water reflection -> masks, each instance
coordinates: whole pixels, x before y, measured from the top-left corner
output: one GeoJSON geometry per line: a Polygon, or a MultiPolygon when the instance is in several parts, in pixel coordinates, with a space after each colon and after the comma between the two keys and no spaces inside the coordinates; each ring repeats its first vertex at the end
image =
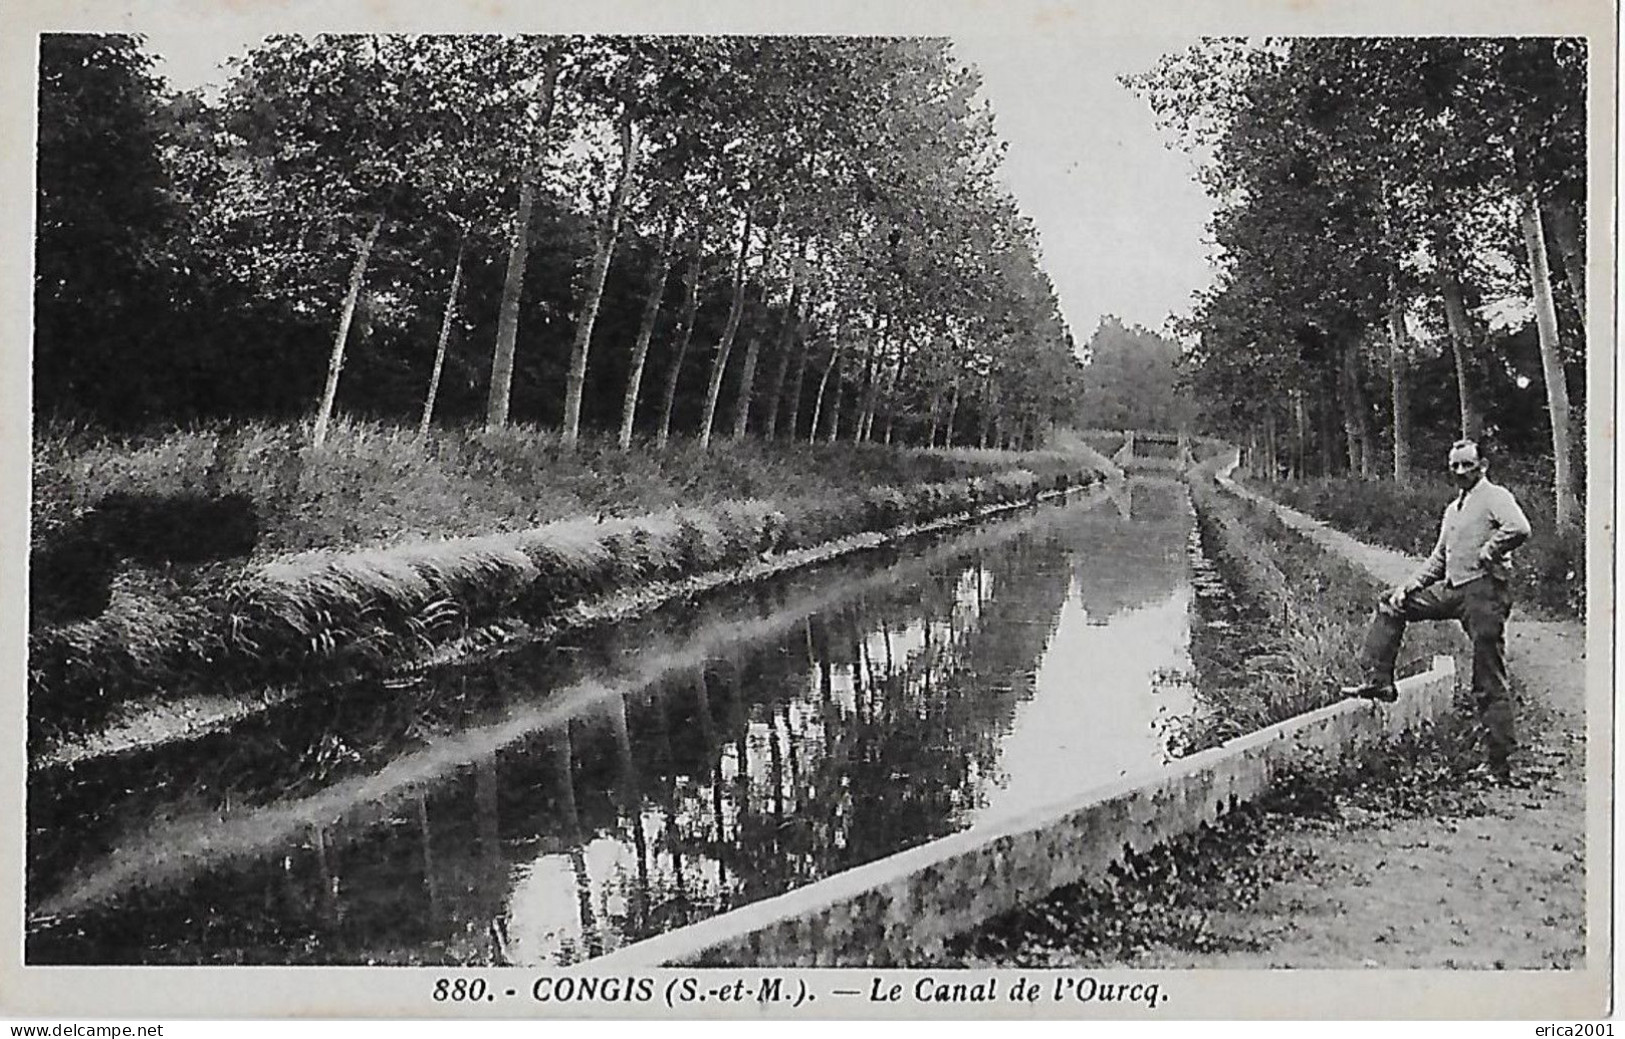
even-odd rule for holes
{"type": "Polygon", "coordinates": [[[267,716],[178,753],[37,779],[30,785],[29,962],[571,963],[971,826],[987,824],[1164,760],[1159,718],[1190,704],[1153,691],[1156,670],[1185,666],[1189,636],[1188,503],[1180,483],[1141,481],[1114,496],[1041,511],[900,555],[866,558],[659,615],[424,687],[369,691],[267,716]]]}

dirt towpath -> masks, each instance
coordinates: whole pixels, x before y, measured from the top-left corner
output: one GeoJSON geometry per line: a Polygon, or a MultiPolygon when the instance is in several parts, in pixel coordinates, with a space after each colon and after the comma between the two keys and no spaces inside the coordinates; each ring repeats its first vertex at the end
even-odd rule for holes
{"type": "MultiPolygon", "coordinates": [[[[1579,968],[1586,963],[1586,639],[1582,622],[1529,619],[1515,611],[1508,630],[1509,660],[1517,696],[1520,751],[1513,761],[1526,786],[1485,786],[1469,811],[1416,818],[1348,805],[1337,821],[1309,821],[1280,835],[1282,854],[1310,865],[1267,886],[1255,907],[1219,913],[1210,922],[1214,931],[1259,951],[1191,952],[1164,948],[1151,953],[1141,965],[1216,968],[1579,968]]],[[[1384,582],[1399,583],[1419,561],[1394,551],[1364,544],[1292,509],[1274,506],[1285,521],[1328,549],[1363,566],[1384,582]]]]}

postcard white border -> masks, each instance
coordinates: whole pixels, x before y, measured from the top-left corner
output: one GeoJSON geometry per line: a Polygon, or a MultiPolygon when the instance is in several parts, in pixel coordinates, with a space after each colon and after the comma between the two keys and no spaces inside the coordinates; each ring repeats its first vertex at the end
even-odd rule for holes
{"type": "MultiPolygon", "coordinates": [[[[1157,980],[1172,997],[1156,1012],[1103,1004],[933,1006],[820,1000],[783,1016],[906,1018],[1155,1016],[1169,1018],[1595,1018],[1608,1011],[1613,950],[1613,743],[1615,448],[1615,240],[1618,84],[1616,8],[1598,0],[1491,5],[1473,0],[1252,0],[1101,0],[936,0],[931,5],[884,0],[640,2],[621,1],[502,3],[473,0],[308,0],[255,4],[242,0],[54,3],[7,0],[0,4],[0,172],[0,302],[0,483],[5,488],[0,525],[0,675],[4,675],[0,759],[0,888],[0,1015],[174,1019],[194,1017],[591,1017],[640,1018],[765,1016],[756,1004],[544,1004],[514,998],[474,1008],[433,1002],[430,988],[445,970],[410,968],[22,968],[22,818],[25,760],[23,567],[26,556],[35,69],[39,31],[138,31],[170,21],[284,32],[319,31],[835,33],[1000,36],[1016,47],[1025,34],[1135,37],[1158,31],[1212,35],[1579,35],[1589,38],[1592,67],[1588,413],[1590,622],[1587,635],[1588,799],[1588,965],[1573,971],[1078,971],[1104,979],[1157,980]]],[[[928,971],[738,971],[729,976],[780,975],[832,990],[880,976],[907,982],[928,971]]],[[[547,970],[480,971],[496,985],[527,990],[547,970]]],[[[991,972],[1001,984],[1050,972],[991,972]]],[[[687,972],[652,972],[657,988],[687,972]]]]}

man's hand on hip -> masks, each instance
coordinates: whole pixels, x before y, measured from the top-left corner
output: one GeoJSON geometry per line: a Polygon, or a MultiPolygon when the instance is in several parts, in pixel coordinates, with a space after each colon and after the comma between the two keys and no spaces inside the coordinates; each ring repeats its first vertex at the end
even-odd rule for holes
{"type": "Polygon", "coordinates": [[[1407,599],[1414,589],[1412,585],[1408,583],[1403,585],[1392,588],[1381,600],[1381,606],[1388,612],[1396,614],[1402,611],[1407,599]]]}

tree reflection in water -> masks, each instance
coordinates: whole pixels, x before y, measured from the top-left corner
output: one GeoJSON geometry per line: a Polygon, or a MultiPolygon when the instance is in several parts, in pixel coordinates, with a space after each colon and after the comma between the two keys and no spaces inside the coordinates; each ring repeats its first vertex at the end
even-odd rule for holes
{"type": "MultiPolygon", "coordinates": [[[[1129,657],[1184,652],[1189,512],[1181,486],[1129,487],[1111,504],[1053,510],[920,564],[898,563],[898,579],[855,581],[840,567],[771,596],[757,589],[742,597],[757,616],[772,617],[817,580],[857,587],[789,620],[643,682],[626,682],[582,711],[422,784],[364,818],[308,828],[304,838],[145,887],[137,883],[60,921],[36,921],[29,934],[29,962],[567,963],[781,892],[988,820],[1019,786],[1065,789],[1054,769],[1080,774],[1117,758],[1087,749],[1091,732],[1120,733],[1099,712],[1120,713],[1137,733],[1143,720],[1115,706],[1151,696],[1142,674],[1129,675],[1120,689],[1098,688],[1097,669],[1067,653],[1069,644],[1129,657]]],[[[684,622],[665,615],[655,636],[632,625],[575,649],[586,674],[635,676],[640,647],[655,638],[681,645],[684,622]]],[[[240,784],[272,807],[320,785],[307,774],[286,776],[261,748],[232,749],[240,784]]],[[[464,678],[458,694],[470,713],[520,710],[526,702],[524,671],[510,662],[464,678]]],[[[397,746],[409,727],[338,704],[319,714],[354,746],[397,746]]],[[[413,739],[427,748],[465,721],[426,691],[407,692],[418,712],[413,739]]],[[[113,851],[175,807],[176,799],[132,809],[93,846],[113,851]]],[[[49,840],[30,852],[82,869],[98,860],[49,840]]],[[[1131,750],[1155,763],[1155,738],[1141,733],[1131,750]]],[[[1142,672],[1175,662],[1148,658],[1142,672]]]]}

